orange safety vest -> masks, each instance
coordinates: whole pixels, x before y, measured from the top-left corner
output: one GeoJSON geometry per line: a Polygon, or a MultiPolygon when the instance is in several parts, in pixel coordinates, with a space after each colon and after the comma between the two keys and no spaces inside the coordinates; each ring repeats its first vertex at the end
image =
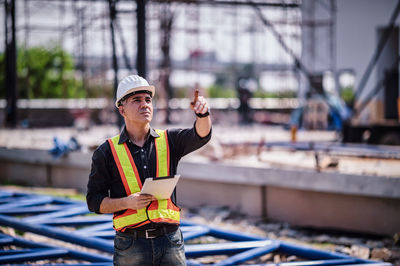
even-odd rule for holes
{"type": "MultiPolygon", "coordinates": [[[[142,226],[151,222],[179,224],[180,218],[180,209],[169,199],[167,200],[156,200],[151,203],[147,210],[144,208],[135,210],[131,209],[127,209],[123,213],[118,215],[114,214],[113,219],[113,224],[116,231],[124,231],[127,226],[132,228],[142,226]]],[[[116,164],[126,192],[128,196],[137,192],[140,192],[142,188],[142,183],[132,156],[126,143],[119,144],[120,134],[109,139],[108,140],[116,164]]],[[[156,162],[157,167],[156,172],[156,177],[167,176],[170,174],[170,163],[168,139],[166,131],[160,130],[155,130],[160,137],[155,138],[156,162]]]]}

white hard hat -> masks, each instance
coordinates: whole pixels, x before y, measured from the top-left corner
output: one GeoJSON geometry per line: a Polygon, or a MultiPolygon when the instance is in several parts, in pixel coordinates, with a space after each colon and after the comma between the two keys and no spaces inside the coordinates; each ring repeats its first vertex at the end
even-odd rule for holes
{"type": "Polygon", "coordinates": [[[120,82],[117,89],[117,95],[115,104],[118,109],[119,103],[124,97],[128,95],[130,96],[137,93],[148,93],[153,97],[154,97],[155,91],[155,87],[150,85],[149,84],[145,79],[137,75],[131,75],[126,77],[122,80],[120,82]]]}

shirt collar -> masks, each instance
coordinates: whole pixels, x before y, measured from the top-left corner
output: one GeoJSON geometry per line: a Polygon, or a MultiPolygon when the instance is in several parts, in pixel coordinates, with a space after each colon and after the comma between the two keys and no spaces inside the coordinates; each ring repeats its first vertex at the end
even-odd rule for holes
{"type": "MultiPolygon", "coordinates": [[[[128,135],[126,131],[126,126],[124,126],[120,134],[120,138],[118,144],[123,144],[123,143],[128,141],[129,139],[128,135]]],[[[152,127],[150,127],[150,132],[149,136],[150,135],[155,138],[156,138],[160,137],[152,127]]]]}

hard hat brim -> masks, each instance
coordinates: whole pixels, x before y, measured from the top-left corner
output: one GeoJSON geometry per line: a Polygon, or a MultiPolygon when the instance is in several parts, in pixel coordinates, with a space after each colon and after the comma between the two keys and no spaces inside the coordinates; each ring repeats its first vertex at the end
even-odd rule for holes
{"type": "Polygon", "coordinates": [[[138,91],[144,91],[146,90],[151,92],[153,94],[150,96],[154,97],[155,93],[155,87],[151,85],[147,86],[144,86],[136,87],[126,91],[122,96],[117,99],[116,98],[115,105],[118,109],[118,105],[119,101],[129,94],[131,94],[138,91]]]}

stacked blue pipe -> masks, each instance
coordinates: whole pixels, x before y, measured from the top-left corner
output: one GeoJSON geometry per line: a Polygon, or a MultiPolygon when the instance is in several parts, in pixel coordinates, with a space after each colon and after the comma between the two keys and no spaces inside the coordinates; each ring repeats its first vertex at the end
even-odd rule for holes
{"type": "MultiPolygon", "coordinates": [[[[102,215],[96,216],[90,215],[85,203],[63,198],[9,191],[0,190],[0,225],[10,227],[23,232],[29,232],[100,251],[109,255],[103,255],[90,251],[84,251],[46,243],[40,243],[26,240],[20,237],[16,237],[0,234],[0,245],[4,247],[12,245],[19,248],[0,251],[0,264],[19,264],[40,260],[50,260],[66,258],[71,258],[83,262],[73,265],[112,265],[112,260],[114,231],[112,227],[112,215],[102,215]],[[66,227],[73,228],[73,231],[63,229],[66,227]]],[[[195,259],[203,256],[226,255],[226,259],[218,261],[213,265],[241,265],[248,262],[270,253],[281,253],[294,255],[302,261],[286,262],[278,264],[287,266],[300,265],[382,265],[386,266],[392,264],[388,263],[360,259],[336,252],[331,252],[262,237],[191,223],[183,220],[181,226],[186,244],[185,248],[188,265],[203,265],[195,259]],[[226,240],[222,243],[198,244],[193,244],[189,242],[203,236],[209,236],[226,240]]]]}

